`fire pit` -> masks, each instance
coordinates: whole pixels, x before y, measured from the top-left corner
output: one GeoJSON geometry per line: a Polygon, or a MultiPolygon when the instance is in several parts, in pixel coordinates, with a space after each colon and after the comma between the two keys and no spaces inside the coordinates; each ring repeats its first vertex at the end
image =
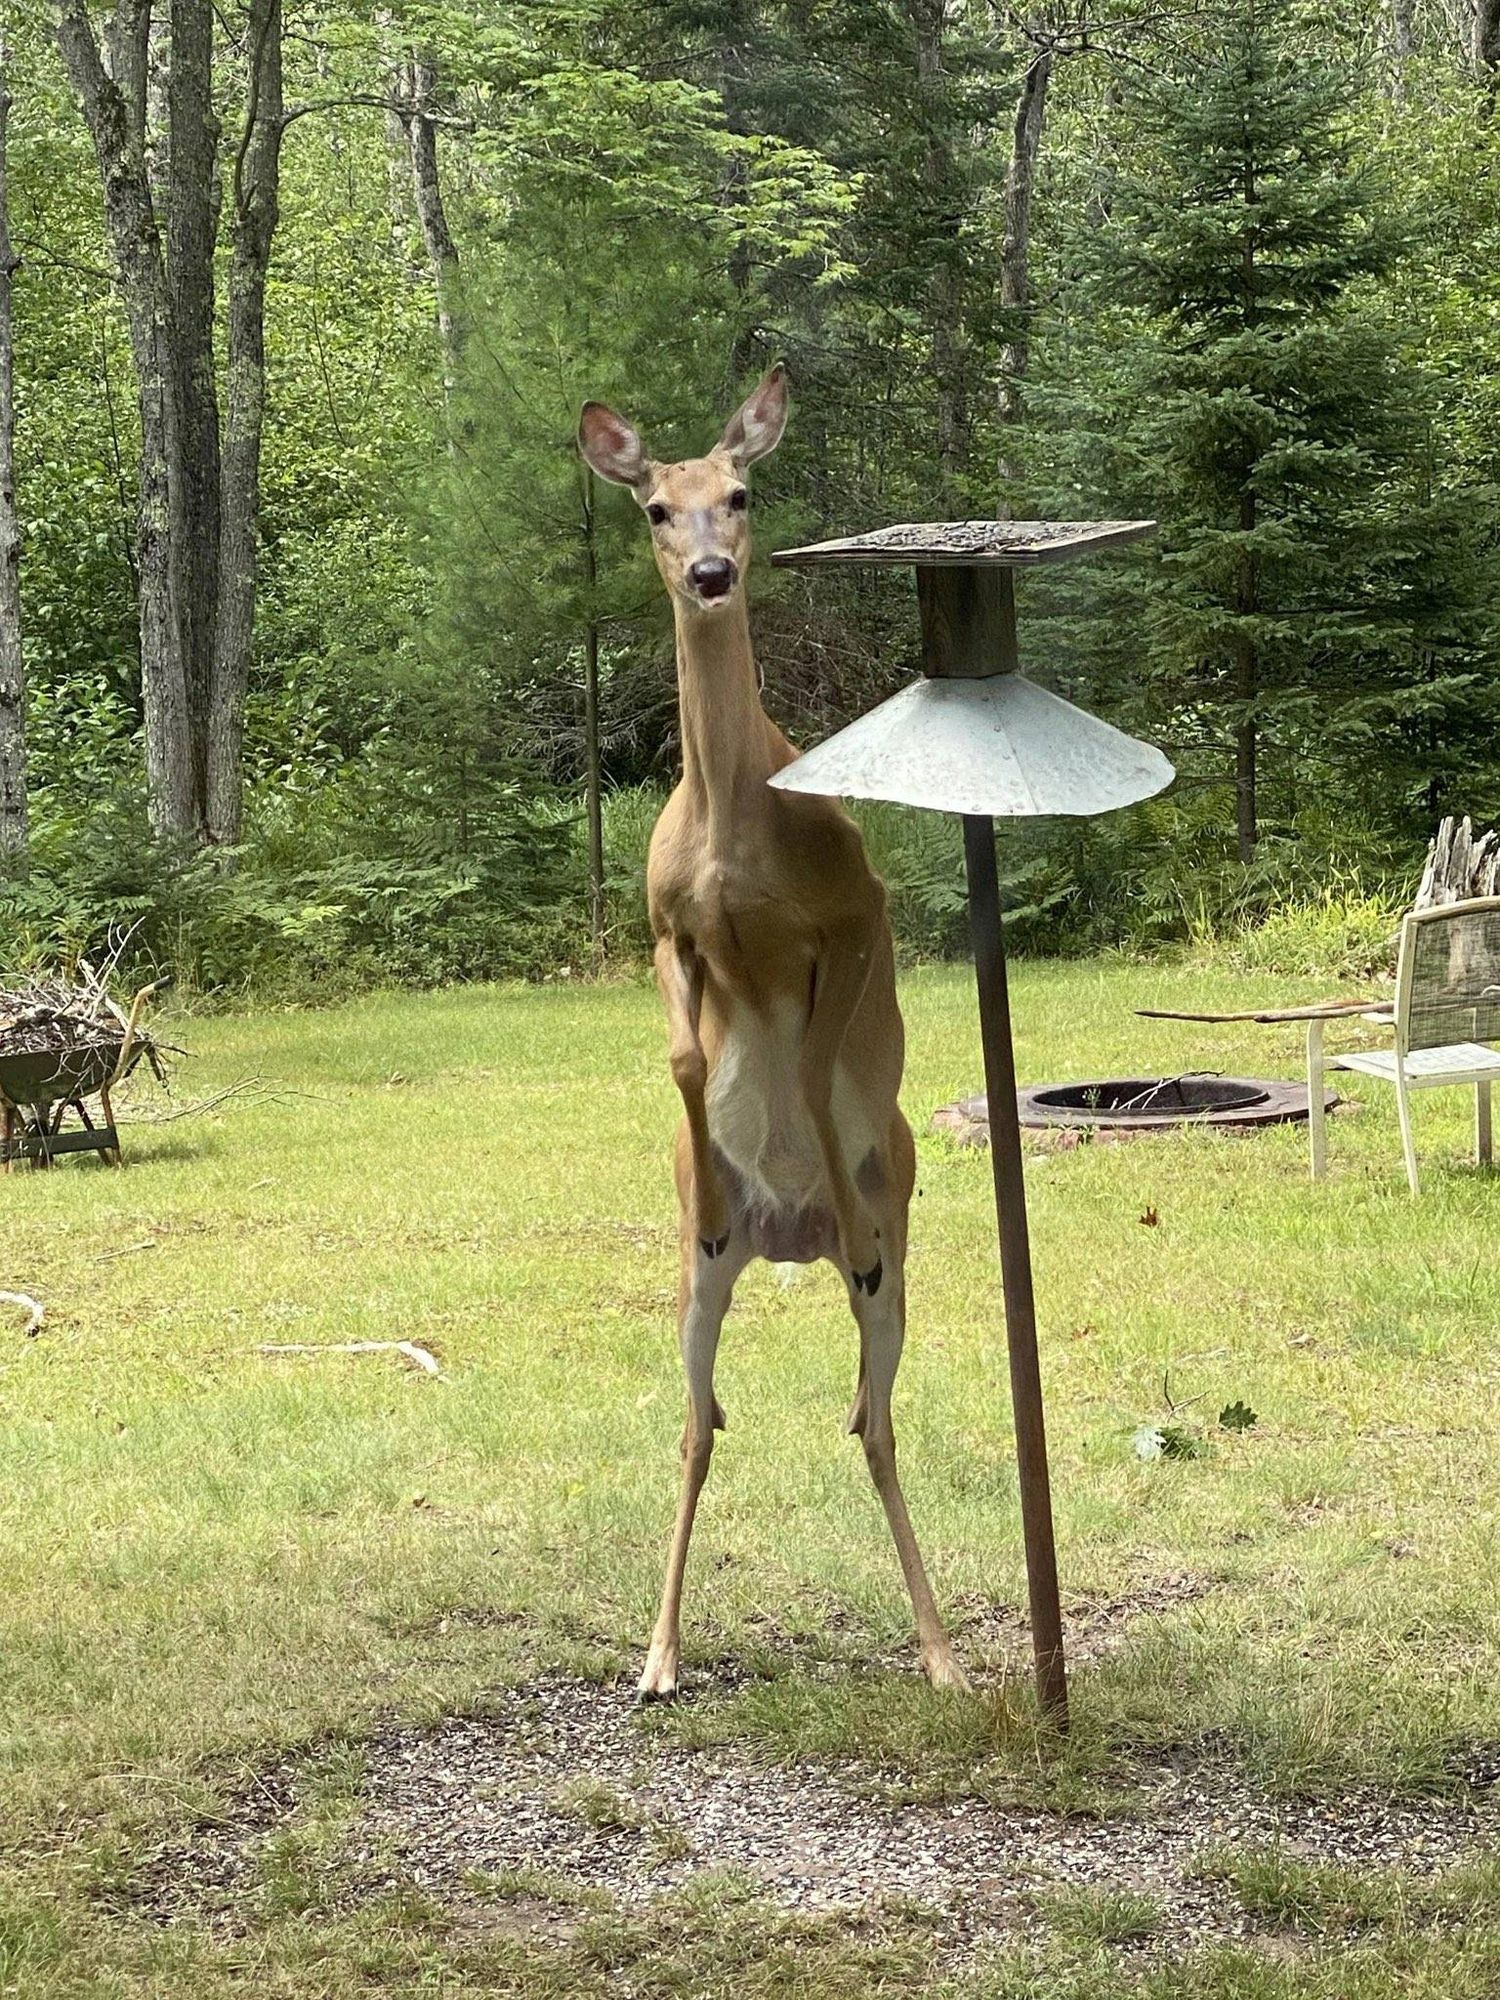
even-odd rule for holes
{"type": "MultiPolygon", "coordinates": [[[[1243,1129],[1306,1120],[1310,1111],[1306,1082],[1224,1077],[1215,1073],[1199,1072],[1164,1078],[1116,1078],[1023,1087],[1018,1092],[1020,1124],[1029,1128],[1057,1127],[1129,1132],[1153,1132],[1181,1125],[1208,1125],[1218,1128],[1243,1129]]],[[[988,1122],[983,1094],[944,1107],[934,1115],[933,1124],[972,1144],[988,1143],[988,1122]]],[[[1331,1090],[1325,1096],[1326,1109],[1338,1101],[1331,1090]]]]}

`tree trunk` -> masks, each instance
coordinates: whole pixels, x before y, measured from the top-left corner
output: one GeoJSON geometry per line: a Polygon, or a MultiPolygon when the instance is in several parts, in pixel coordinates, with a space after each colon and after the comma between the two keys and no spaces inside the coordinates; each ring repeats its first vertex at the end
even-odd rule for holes
{"type": "Polygon", "coordinates": [[[1399,108],[1405,105],[1407,96],[1408,72],[1414,46],[1415,0],[1390,0],[1390,94],[1392,103],[1399,108]]]}
{"type": "Polygon", "coordinates": [[[933,262],[930,282],[930,350],[937,401],[938,507],[950,514],[961,510],[969,430],[961,281],[957,262],[962,215],[943,56],[946,0],[907,0],[907,11],[915,34],[917,75],[921,113],[926,129],[924,174],[927,209],[927,252],[933,262]]]}
{"type": "Polygon", "coordinates": [[[9,55],[4,24],[0,22],[0,869],[25,863],[28,836],[24,683],[19,579],[20,537],[14,478],[14,383],[11,293],[13,274],[18,267],[9,235],[7,167],[7,127],[11,99],[8,86],[9,55]]]}
{"type": "Polygon", "coordinates": [[[602,777],[599,720],[599,625],[597,613],[597,554],[592,471],[583,471],[583,502],[582,519],[587,611],[585,638],[585,782],[588,829],[589,892],[591,936],[597,957],[603,958],[606,941],[606,919],[602,817],[602,777]]]}
{"type": "MultiPolygon", "coordinates": [[[[1258,748],[1256,727],[1253,717],[1246,715],[1237,724],[1235,736],[1235,779],[1237,854],[1240,862],[1247,865],[1254,860],[1258,839],[1257,761],[1258,748]]],[[[1253,699],[1256,681],[1256,659],[1253,644],[1237,641],[1236,685],[1242,701],[1253,699]]]]}
{"type": "MultiPolygon", "coordinates": [[[[1238,502],[1238,524],[1241,537],[1234,601],[1238,622],[1233,642],[1236,712],[1235,735],[1235,782],[1237,849],[1241,864],[1253,861],[1258,838],[1257,755],[1257,724],[1254,706],[1259,686],[1259,658],[1254,636],[1248,622],[1258,610],[1259,571],[1251,539],[1257,525],[1257,504],[1253,484],[1254,460],[1241,471],[1238,502]]],[[[1242,313],[1246,328],[1258,324],[1257,272],[1254,231],[1247,220],[1241,243],[1242,313]]],[[[1258,195],[1254,160],[1246,159],[1242,173],[1242,199],[1247,210],[1253,210],[1258,195]]]]}
{"type": "Polygon", "coordinates": [[[413,53],[410,71],[412,90],[407,124],[415,204],[434,285],[438,322],[443,351],[445,394],[450,400],[456,385],[463,344],[463,330],[455,299],[460,257],[448,224],[439,175],[435,124],[431,115],[436,84],[435,68],[429,56],[413,53]]]}
{"type": "MultiPolygon", "coordinates": [[[[1046,48],[1035,55],[1027,68],[1014,121],[1011,152],[1004,189],[1004,228],[1001,253],[1000,302],[1004,312],[1006,337],[1001,348],[998,414],[1003,428],[998,472],[1003,488],[1012,488],[1020,476],[1013,431],[1024,415],[1023,390],[1029,359],[1029,235],[1036,166],[1042,138],[1053,57],[1046,48]]],[[[1002,493],[1000,517],[1011,517],[1011,500],[1002,493]]]]}
{"type": "Polygon", "coordinates": [[[391,8],[377,7],[373,17],[384,66],[388,102],[384,114],[386,193],[392,251],[406,264],[410,264],[409,228],[412,173],[409,142],[401,106],[412,94],[407,60],[397,46],[391,8]]]}
{"type": "Polygon", "coordinates": [[[171,0],[167,103],[169,136],[165,199],[168,300],[173,393],[176,401],[177,452],[171,479],[171,555],[191,724],[196,831],[201,838],[208,828],[208,756],[220,538],[220,441],[214,353],[215,289],[214,257],[218,223],[216,164],[219,130],[213,107],[213,10],[209,0],[171,0]]]}
{"type": "MultiPolygon", "coordinates": [[[[1235,785],[1238,860],[1247,864],[1254,859],[1258,838],[1257,762],[1258,746],[1254,704],[1259,685],[1259,659],[1254,637],[1242,623],[1234,638],[1235,694],[1238,711],[1235,732],[1235,785]]],[[[1258,581],[1254,555],[1248,546],[1241,549],[1235,609],[1242,621],[1254,616],[1258,600],[1258,581]]],[[[1256,527],[1256,503],[1254,493],[1247,489],[1241,493],[1239,523],[1242,534],[1248,537],[1256,527]]]]}
{"type": "Polygon", "coordinates": [[[163,838],[190,839],[197,827],[188,687],[176,599],[172,541],[171,469],[178,451],[169,323],[169,295],[160,235],[150,190],[146,151],[147,48],[151,0],[119,0],[106,30],[107,70],[85,0],[54,0],[58,46],[92,139],[102,182],[106,226],[119,278],[137,377],[141,432],[136,539],[142,690],[148,794],[152,827],[163,838]]]}
{"type": "MultiPolygon", "coordinates": [[[[756,0],[734,0],[722,13],[722,33],[717,64],[717,89],[728,134],[747,138],[753,131],[746,104],[751,78],[751,51],[756,25],[756,0]]],[[[750,308],[754,262],[744,231],[733,231],[726,267],[737,307],[730,349],[726,389],[729,402],[738,398],[755,358],[756,338],[750,308]]],[[[748,158],[743,152],[730,153],[719,184],[718,199],[726,215],[743,208],[747,196],[748,158]]]]}
{"type": "Polygon", "coordinates": [[[279,174],[283,124],[282,0],[251,0],[246,113],[231,188],[233,237],[228,306],[227,407],[222,464],[221,537],[217,575],[216,623],[207,730],[207,835],[214,844],[234,844],[242,824],[244,711],[253,639],[257,579],[261,449],[265,406],[265,293],[272,246],[279,217],[279,174]]]}
{"type": "Polygon", "coordinates": [[[1488,105],[1493,108],[1500,75],[1500,0],[1475,0],[1470,55],[1475,74],[1484,92],[1488,105]]]}

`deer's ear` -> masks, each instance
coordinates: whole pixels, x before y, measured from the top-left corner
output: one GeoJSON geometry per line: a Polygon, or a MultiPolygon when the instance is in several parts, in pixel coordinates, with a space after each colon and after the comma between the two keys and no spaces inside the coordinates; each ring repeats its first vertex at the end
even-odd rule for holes
{"type": "Polygon", "coordinates": [[[629,423],[606,405],[591,400],[582,407],[577,438],[580,452],[591,468],[607,481],[631,487],[639,487],[647,475],[649,464],[640,437],[629,423]]]}
{"type": "Polygon", "coordinates": [[[765,375],[727,423],[716,448],[741,469],[771,453],[780,441],[788,416],[788,380],[785,365],[778,361],[765,375]]]}

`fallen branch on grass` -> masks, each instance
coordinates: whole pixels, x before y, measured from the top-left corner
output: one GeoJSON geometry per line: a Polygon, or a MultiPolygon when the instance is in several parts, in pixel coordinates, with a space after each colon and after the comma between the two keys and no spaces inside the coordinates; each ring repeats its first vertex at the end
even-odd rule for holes
{"type": "Polygon", "coordinates": [[[113,1260],[155,1249],[158,1245],[154,1239],[149,1239],[96,1255],[91,1261],[100,1262],[113,1260]]]}
{"type": "Polygon", "coordinates": [[[299,1099],[323,1103],[335,1101],[320,1094],[298,1090],[293,1087],[269,1082],[258,1076],[245,1077],[206,1098],[180,1104],[171,1110],[137,1112],[125,1121],[132,1125],[158,1125],[209,1113],[232,1101],[246,1100],[252,1108],[299,1099]]]}
{"type": "Polygon", "coordinates": [[[132,1124],[163,1124],[206,1113],[233,1099],[251,1095],[255,1102],[273,1101],[278,1094],[274,1088],[267,1087],[259,1076],[239,1080],[207,1098],[180,1104],[168,1111],[151,1111],[137,1112],[127,1121],[132,1124]]]}
{"type": "Polygon", "coordinates": [[[429,1350],[409,1340],[361,1341],[331,1344],[261,1344],[256,1351],[264,1355],[353,1355],[395,1351],[428,1375],[442,1379],[441,1367],[429,1350]]]}
{"type": "Polygon", "coordinates": [[[1135,1010],[1139,1017],[1220,1024],[1248,1022],[1262,1024],[1289,1023],[1375,1012],[1389,1013],[1391,1001],[1378,999],[1335,1001],[1274,1010],[1223,1012],[1193,1012],[1147,1008],[1135,1010]]]}
{"type": "Polygon", "coordinates": [[[23,1330],[25,1337],[34,1337],[42,1327],[45,1317],[45,1308],[40,1302],[28,1295],[10,1291],[0,1291],[0,1305],[10,1305],[25,1311],[28,1316],[23,1330]]]}

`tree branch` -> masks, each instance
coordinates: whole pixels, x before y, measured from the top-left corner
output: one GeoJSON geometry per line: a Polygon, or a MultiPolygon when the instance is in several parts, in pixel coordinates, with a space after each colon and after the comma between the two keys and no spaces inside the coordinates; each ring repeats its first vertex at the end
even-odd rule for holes
{"type": "MultiPolygon", "coordinates": [[[[284,127],[303,117],[342,108],[373,108],[394,115],[407,125],[418,112],[413,99],[387,94],[355,92],[349,94],[305,102],[290,106],[282,114],[281,122],[284,127]]],[[[439,113],[424,108],[421,114],[431,124],[471,133],[475,130],[474,119],[439,113]]]]}

